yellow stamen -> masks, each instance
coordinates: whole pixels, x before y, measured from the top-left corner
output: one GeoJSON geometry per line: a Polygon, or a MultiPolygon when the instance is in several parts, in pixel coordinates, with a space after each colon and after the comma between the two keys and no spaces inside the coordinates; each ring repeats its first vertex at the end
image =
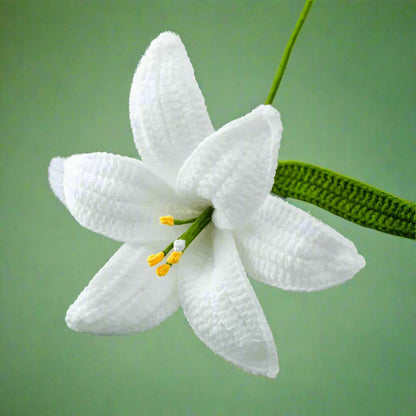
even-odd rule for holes
{"type": "Polygon", "coordinates": [[[171,266],[168,264],[164,264],[162,265],[157,267],[156,272],[156,274],[160,277],[164,276],[168,273],[171,266]]]}
{"type": "Polygon", "coordinates": [[[182,255],[182,251],[175,251],[171,253],[167,261],[169,263],[174,264],[178,263],[182,255]]]}
{"type": "Polygon", "coordinates": [[[150,255],[147,259],[149,266],[151,266],[151,267],[157,264],[161,261],[162,261],[164,257],[164,253],[162,252],[158,252],[160,253],[150,255]]]}
{"type": "Polygon", "coordinates": [[[170,226],[174,225],[174,218],[170,215],[166,215],[168,216],[163,216],[159,218],[160,223],[166,225],[170,226]]]}

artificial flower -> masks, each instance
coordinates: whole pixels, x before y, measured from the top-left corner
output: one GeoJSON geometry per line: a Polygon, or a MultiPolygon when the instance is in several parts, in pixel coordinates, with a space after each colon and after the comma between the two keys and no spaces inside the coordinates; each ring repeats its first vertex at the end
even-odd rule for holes
{"type": "Polygon", "coordinates": [[[247,276],[273,286],[288,290],[313,291],[337,285],[353,277],[366,264],[352,242],[305,212],[270,194],[277,163],[282,127],[278,111],[271,106],[262,106],[214,131],[191,64],[179,36],[166,31],[153,41],[140,61],[133,79],[130,97],[130,117],[135,143],[142,160],[104,153],[81,154],[52,160],[49,169],[50,186],[81,226],[124,243],[121,247],[95,276],[69,309],[66,316],[67,326],[76,331],[107,335],[126,334],[148,330],[161,323],[181,306],[190,325],[198,337],[217,354],[248,372],[274,378],[279,370],[277,353],[272,333],[247,276]],[[192,242],[179,238],[190,227],[184,220],[197,217],[211,209],[209,223],[192,242]],[[150,266],[163,259],[167,253],[161,251],[169,242],[177,254],[157,269],[160,278],[150,266]]]}

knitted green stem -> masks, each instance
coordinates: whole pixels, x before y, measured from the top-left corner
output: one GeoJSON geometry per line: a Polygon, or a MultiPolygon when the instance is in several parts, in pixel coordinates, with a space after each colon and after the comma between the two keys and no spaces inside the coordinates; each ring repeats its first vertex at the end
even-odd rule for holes
{"type": "Polygon", "coordinates": [[[416,204],[402,199],[366,184],[323,168],[296,161],[280,162],[276,172],[272,193],[284,198],[288,197],[298,199],[313,204],[354,223],[379,231],[416,240],[416,204]]]}

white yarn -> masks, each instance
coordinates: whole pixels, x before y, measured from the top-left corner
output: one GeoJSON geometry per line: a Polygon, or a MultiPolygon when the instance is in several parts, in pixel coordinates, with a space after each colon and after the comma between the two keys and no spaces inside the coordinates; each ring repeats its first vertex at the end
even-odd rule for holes
{"type": "MultiPolygon", "coordinates": [[[[188,320],[196,334],[217,354],[248,372],[274,378],[278,373],[278,360],[272,334],[246,274],[268,284],[290,290],[317,290],[339,284],[349,279],[365,265],[364,259],[358,254],[354,244],[326,225],[280,199],[269,195],[275,172],[282,128],[279,113],[270,106],[260,106],[247,115],[229,123],[214,133],[185,48],[177,35],[166,31],[153,41],[140,62],[134,77],[130,97],[130,116],[135,142],[143,161],[105,153],[86,154],[52,160],[49,169],[49,181],[53,191],[80,224],[91,230],[125,243],[96,275],[67,312],[66,320],[69,327],[77,331],[99,334],[124,334],[143,331],[158,325],[179,307],[179,299],[188,320]],[[167,275],[159,278],[147,263],[147,256],[158,252],[187,229],[187,225],[168,227],[160,224],[159,217],[170,214],[175,218],[196,218],[209,204],[214,206],[213,222],[187,248],[179,263],[170,267],[167,275]]],[[[174,240],[174,251],[184,251],[184,240],[174,240]]]]}
{"type": "Polygon", "coordinates": [[[185,248],[186,244],[185,240],[179,239],[177,240],[175,240],[174,243],[173,250],[175,251],[182,252],[185,248]]]}

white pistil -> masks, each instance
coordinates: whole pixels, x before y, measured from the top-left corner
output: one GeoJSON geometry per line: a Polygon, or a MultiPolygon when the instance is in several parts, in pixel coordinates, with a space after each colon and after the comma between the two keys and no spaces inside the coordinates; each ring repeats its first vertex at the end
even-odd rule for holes
{"type": "Polygon", "coordinates": [[[182,239],[179,239],[174,241],[174,245],[173,247],[174,251],[181,252],[185,249],[186,243],[186,241],[182,239]]]}

